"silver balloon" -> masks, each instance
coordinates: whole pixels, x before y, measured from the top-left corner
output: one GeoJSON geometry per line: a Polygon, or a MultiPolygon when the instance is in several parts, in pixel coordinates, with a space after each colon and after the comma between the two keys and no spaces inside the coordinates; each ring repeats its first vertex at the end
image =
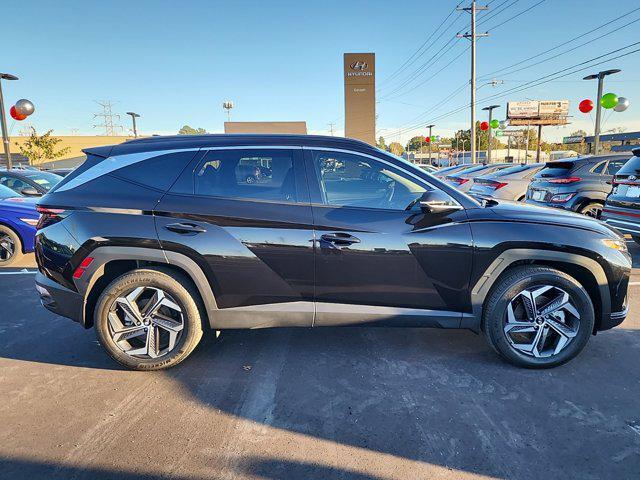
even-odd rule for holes
{"type": "Polygon", "coordinates": [[[507,128],[508,124],[508,121],[506,120],[504,120],[499,122],[499,129],[503,130],[507,128]]]}
{"type": "Polygon", "coordinates": [[[32,102],[26,99],[19,99],[15,105],[15,109],[20,115],[24,115],[28,116],[34,113],[35,108],[32,102]]]}
{"type": "Polygon", "coordinates": [[[617,112],[622,112],[626,110],[629,107],[630,103],[628,99],[624,97],[618,97],[618,104],[613,109],[617,112]]]}

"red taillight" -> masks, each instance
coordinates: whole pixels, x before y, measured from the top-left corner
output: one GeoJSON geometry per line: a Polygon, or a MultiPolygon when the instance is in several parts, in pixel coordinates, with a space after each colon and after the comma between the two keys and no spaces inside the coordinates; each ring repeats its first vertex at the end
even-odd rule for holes
{"type": "Polygon", "coordinates": [[[79,265],[76,269],[73,274],[73,278],[77,280],[81,278],[85,272],[86,268],[90,266],[94,259],[93,257],[86,257],[79,265]]]}
{"type": "Polygon", "coordinates": [[[557,178],[549,179],[548,181],[549,183],[564,184],[568,184],[577,182],[581,181],[581,177],[568,177],[564,178],[557,178]]]}
{"type": "Polygon", "coordinates": [[[36,228],[40,229],[45,227],[56,223],[62,220],[67,214],[65,209],[43,207],[38,205],[36,208],[37,212],[41,214],[36,228]]]}
{"type": "Polygon", "coordinates": [[[494,182],[490,185],[496,190],[504,187],[509,184],[505,182],[494,182]]]}
{"type": "Polygon", "coordinates": [[[36,207],[37,212],[41,214],[49,214],[53,215],[60,214],[64,213],[66,211],[63,209],[58,209],[45,207],[38,205],[36,207]]]}
{"type": "Polygon", "coordinates": [[[469,181],[469,179],[468,178],[454,177],[447,177],[447,178],[449,181],[457,183],[459,185],[461,185],[469,181]]]}

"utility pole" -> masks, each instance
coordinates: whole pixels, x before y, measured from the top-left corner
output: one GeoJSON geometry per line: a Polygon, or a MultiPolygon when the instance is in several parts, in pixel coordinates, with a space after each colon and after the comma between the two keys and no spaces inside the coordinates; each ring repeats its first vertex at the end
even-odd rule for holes
{"type": "Polygon", "coordinates": [[[490,112],[489,113],[489,123],[488,138],[487,159],[487,163],[491,163],[491,155],[492,145],[491,147],[492,139],[492,129],[491,125],[492,117],[492,112],[495,108],[499,108],[501,106],[499,105],[490,105],[492,106],[485,107],[481,110],[490,112]]]}
{"type": "Polygon", "coordinates": [[[328,123],[328,125],[330,128],[330,132],[331,136],[334,136],[334,129],[335,123],[328,123]]]}
{"type": "Polygon", "coordinates": [[[137,132],[136,119],[140,117],[140,115],[134,112],[126,112],[126,114],[131,116],[132,120],[132,124],[133,128],[134,138],[137,138],[138,136],[137,132]]]}
{"type": "Polygon", "coordinates": [[[476,158],[476,125],[475,114],[476,92],[476,39],[479,37],[484,37],[488,36],[488,32],[480,33],[476,33],[476,11],[488,10],[488,6],[477,6],[475,0],[471,0],[471,7],[455,8],[461,10],[469,12],[471,16],[471,31],[464,34],[457,34],[457,38],[468,38],[471,42],[471,99],[470,103],[471,111],[471,162],[475,164],[476,158]]]}
{"type": "Polygon", "coordinates": [[[431,124],[426,127],[429,129],[429,140],[428,144],[429,164],[432,165],[433,165],[432,158],[432,144],[431,140],[432,132],[432,128],[436,125],[431,124]]]}
{"type": "Polygon", "coordinates": [[[619,73],[621,69],[610,69],[612,70],[601,71],[596,74],[589,75],[583,78],[583,80],[590,80],[597,79],[598,81],[596,104],[596,117],[595,121],[594,144],[594,153],[596,156],[599,152],[600,144],[601,116],[601,111],[602,107],[600,101],[603,94],[604,78],[608,75],[619,73]]]}
{"type": "Polygon", "coordinates": [[[1,124],[2,136],[4,147],[4,151],[6,156],[7,166],[8,170],[12,169],[12,162],[10,150],[10,142],[7,130],[7,126],[6,122],[4,104],[2,89],[2,80],[18,80],[18,77],[10,74],[4,73],[0,73],[0,120],[1,124]]]}

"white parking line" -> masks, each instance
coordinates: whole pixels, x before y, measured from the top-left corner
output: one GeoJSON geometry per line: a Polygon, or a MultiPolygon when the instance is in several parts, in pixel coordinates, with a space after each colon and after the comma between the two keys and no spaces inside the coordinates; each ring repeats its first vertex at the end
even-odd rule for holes
{"type": "Polygon", "coordinates": [[[0,270],[0,275],[19,275],[30,274],[34,274],[38,271],[36,270],[28,270],[24,269],[19,271],[1,272],[0,270]]]}

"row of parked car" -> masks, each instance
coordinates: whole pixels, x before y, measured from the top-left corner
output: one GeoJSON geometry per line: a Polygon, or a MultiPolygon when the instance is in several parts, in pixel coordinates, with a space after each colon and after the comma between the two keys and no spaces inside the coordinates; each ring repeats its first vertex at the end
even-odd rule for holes
{"type": "Polygon", "coordinates": [[[31,167],[29,168],[17,168],[9,170],[0,170],[0,266],[7,266],[19,262],[22,256],[33,251],[35,234],[40,214],[36,211],[36,202],[63,178],[62,174],[69,173],[63,170],[56,173],[52,171],[42,171],[31,167]]]}
{"type": "Polygon", "coordinates": [[[570,158],[543,163],[527,164],[498,163],[486,164],[469,164],[448,167],[430,172],[460,190],[480,199],[517,201],[568,210],[600,219],[624,233],[630,234],[636,242],[640,243],[640,148],[633,151],[633,157],[628,154],[613,154],[570,158]]]}

